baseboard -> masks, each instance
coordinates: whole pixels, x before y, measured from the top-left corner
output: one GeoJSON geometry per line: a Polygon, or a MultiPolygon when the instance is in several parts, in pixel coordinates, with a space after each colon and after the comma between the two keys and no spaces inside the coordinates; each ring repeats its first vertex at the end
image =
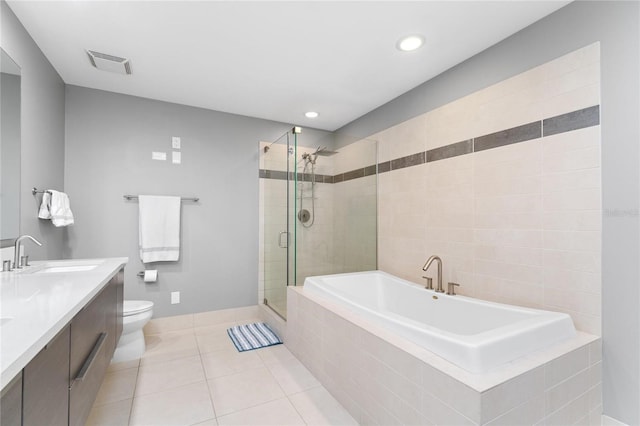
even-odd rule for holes
{"type": "Polygon", "coordinates": [[[626,424],[619,421],[611,417],[604,415],[602,415],[602,426],[627,426],[626,424]]]}

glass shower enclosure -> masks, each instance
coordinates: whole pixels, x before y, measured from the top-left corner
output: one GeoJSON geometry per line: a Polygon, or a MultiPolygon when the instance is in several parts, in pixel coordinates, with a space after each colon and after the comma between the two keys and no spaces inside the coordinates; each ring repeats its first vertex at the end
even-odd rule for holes
{"type": "Polygon", "coordinates": [[[259,299],[286,320],[286,292],[289,285],[302,285],[308,276],[372,270],[377,268],[377,145],[375,141],[363,139],[338,149],[312,141],[304,143],[302,129],[295,127],[274,142],[260,142],[260,220],[261,231],[259,299]]]}

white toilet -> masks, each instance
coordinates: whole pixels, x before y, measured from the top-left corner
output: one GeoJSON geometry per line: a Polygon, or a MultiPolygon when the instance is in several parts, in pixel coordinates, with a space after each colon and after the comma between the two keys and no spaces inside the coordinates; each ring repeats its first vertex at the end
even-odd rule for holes
{"type": "Polygon", "coordinates": [[[143,328],[151,318],[153,313],[153,302],[149,301],[135,300],[124,300],[123,307],[123,330],[111,362],[116,363],[128,361],[141,358],[145,351],[145,341],[143,332],[143,328]]]}

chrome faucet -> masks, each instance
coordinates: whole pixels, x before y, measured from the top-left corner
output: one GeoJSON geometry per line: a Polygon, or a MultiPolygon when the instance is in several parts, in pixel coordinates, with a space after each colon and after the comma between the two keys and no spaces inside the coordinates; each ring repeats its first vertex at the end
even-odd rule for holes
{"type": "Polygon", "coordinates": [[[435,291],[440,293],[444,293],[442,285],[442,262],[441,258],[435,255],[433,255],[428,258],[423,267],[423,271],[427,271],[433,261],[437,261],[437,286],[435,291]]]}
{"type": "Polygon", "coordinates": [[[15,242],[14,251],[14,269],[20,269],[25,266],[29,266],[25,263],[23,266],[20,261],[20,253],[21,243],[23,239],[30,239],[39,246],[42,246],[42,243],[41,243],[33,237],[29,235],[24,235],[17,238],[15,242]]]}

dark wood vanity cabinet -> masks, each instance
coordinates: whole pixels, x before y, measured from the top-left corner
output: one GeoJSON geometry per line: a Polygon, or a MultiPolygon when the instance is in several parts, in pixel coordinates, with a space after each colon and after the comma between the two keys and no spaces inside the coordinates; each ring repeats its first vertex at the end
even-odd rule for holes
{"type": "Polygon", "coordinates": [[[15,425],[32,426],[53,425],[84,425],[94,402],[122,331],[123,283],[123,269],[121,269],[92,301],[87,304],[55,338],[23,369],[21,377],[13,380],[2,392],[2,426],[15,425]]]}
{"type": "Polygon", "coordinates": [[[2,391],[0,395],[0,425],[5,426],[21,426],[22,406],[22,372],[20,372],[2,391]]]}
{"type": "Polygon", "coordinates": [[[121,270],[111,279],[109,283],[98,296],[77,314],[71,322],[71,337],[69,367],[69,425],[76,426],[84,425],[103,380],[122,330],[122,315],[118,316],[118,312],[122,306],[122,297],[123,275],[121,270]]]}
{"type": "Polygon", "coordinates": [[[122,268],[112,279],[109,285],[113,292],[116,300],[116,304],[115,311],[112,309],[109,310],[107,316],[107,322],[109,326],[114,328],[114,332],[110,344],[108,352],[109,354],[109,362],[110,362],[122,332],[123,326],[123,309],[124,277],[124,271],[122,268]]]}
{"type": "Polygon", "coordinates": [[[23,425],[27,426],[34,425],[44,425],[59,426],[66,425],[68,420],[68,404],[69,400],[68,385],[68,376],[70,329],[68,324],[56,337],[49,342],[23,370],[23,425]]]}

